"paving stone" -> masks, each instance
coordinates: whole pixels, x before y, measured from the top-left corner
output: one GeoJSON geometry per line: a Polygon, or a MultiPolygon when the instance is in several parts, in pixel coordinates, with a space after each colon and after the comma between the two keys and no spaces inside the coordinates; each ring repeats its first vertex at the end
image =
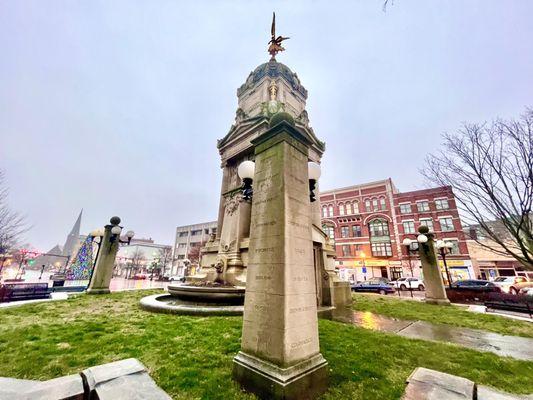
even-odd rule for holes
{"type": "Polygon", "coordinates": [[[451,400],[470,400],[474,399],[475,387],[475,383],[467,379],[460,377],[424,368],[419,367],[411,374],[407,380],[407,387],[402,400],[440,400],[444,399],[451,400]]]}
{"type": "Polygon", "coordinates": [[[477,400],[533,400],[533,395],[518,395],[506,393],[481,385],[482,386],[478,386],[477,393],[477,400]]]}
{"type": "Polygon", "coordinates": [[[163,390],[159,388],[151,378],[143,364],[133,358],[128,359],[89,368],[80,373],[84,376],[90,391],[97,400],[169,400],[171,399],[163,390]]]}
{"type": "Polygon", "coordinates": [[[84,400],[84,392],[83,381],[79,375],[71,375],[46,381],[34,381],[5,378],[0,378],[0,400],[31,400],[35,399],[46,400],[84,400]]]}

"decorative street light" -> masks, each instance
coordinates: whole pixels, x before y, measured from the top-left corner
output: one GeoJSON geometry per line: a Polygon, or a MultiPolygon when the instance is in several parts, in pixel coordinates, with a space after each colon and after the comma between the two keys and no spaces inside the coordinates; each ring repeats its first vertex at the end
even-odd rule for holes
{"type": "Polygon", "coordinates": [[[366,274],[367,274],[365,261],[366,255],[362,250],[360,254],[360,255],[362,259],[362,270],[364,275],[364,279],[366,282],[366,274]]]}
{"type": "Polygon", "coordinates": [[[243,181],[242,190],[243,198],[248,201],[252,199],[253,191],[252,184],[255,172],[255,162],[248,160],[241,163],[238,167],[237,171],[238,175],[243,181]]]}
{"type": "Polygon", "coordinates": [[[452,283],[447,264],[446,259],[446,255],[450,253],[453,247],[452,243],[448,242],[448,243],[443,240],[437,240],[436,245],[437,248],[443,260],[443,262],[448,282],[448,287],[451,288],[451,283],[452,283]]]}
{"type": "Polygon", "coordinates": [[[316,188],[316,183],[319,178],[320,178],[321,174],[321,168],[319,164],[315,162],[308,162],[308,172],[309,182],[310,198],[310,202],[314,202],[316,201],[316,197],[314,192],[316,188]]]}

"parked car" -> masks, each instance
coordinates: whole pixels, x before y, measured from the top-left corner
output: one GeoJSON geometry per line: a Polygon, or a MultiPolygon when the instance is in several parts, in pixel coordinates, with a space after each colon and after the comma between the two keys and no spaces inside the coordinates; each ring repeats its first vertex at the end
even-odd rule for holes
{"type": "Polygon", "coordinates": [[[166,279],[170,282],[177,281],[181,282],[185,282],[185,276],[181,275],[171,275],[166,279]]]}
{"type": "Polygon", "coordinates": [[[409,289],[425,290],[425,286],[422,280],[419,279],[414,277],[404,277],[391,282],[391,285],[397,289],[399,289],[403,291],[409,289]]]}
{"type": "Polygon", "coordinates": [[[143,280],[147,279],[147,274],[143,273],[136,273],[133,277],[132,279],[137,280],[143,280]]]}
{"type": "Polygon", "coordinates": [[[528,278],[524,276],[499,276],[494,280],[494,284],[501,288],[502,292],[513,294],[518,294],[521,289],[527,287],[533,287],[533,282],[530,282],[528,278]]]}
{"type": "Polygon", "coordinates": [[[377,279],[373,279],[362,282],[359,282],[351,286],[351,290],[355,292],[367,292],[378,293],[384,295],[395,292],[395,289],[388,284],[384,282],[381,278],[377,279]]]}
{"type": "Polygon", "coordinates": [[[501,288],[494,283],[489,281],[483,280],[463,280],[452,283],[451,288],[455,290],[462,291],[467,291],[488,292],[501,292],[501,288]]]}
{"type": "Polygon", "coordinates": [[[526,287],[521,289],[519,293],[519,294],[533,297],[533,286],[531,287],[526,287]]]}

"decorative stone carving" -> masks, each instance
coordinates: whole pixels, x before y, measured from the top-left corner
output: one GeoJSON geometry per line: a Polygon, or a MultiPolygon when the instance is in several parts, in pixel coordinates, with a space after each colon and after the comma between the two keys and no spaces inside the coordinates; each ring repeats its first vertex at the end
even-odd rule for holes
{"type": "Polygon", "coordinates": [[[225,214],[230,216],[234,214],[238,209],[239,208],[239,204],[243,201],[243,197],[241,193],[237,193],[239,194],[233,194],[226,198],[225,207],[225,214]]]}

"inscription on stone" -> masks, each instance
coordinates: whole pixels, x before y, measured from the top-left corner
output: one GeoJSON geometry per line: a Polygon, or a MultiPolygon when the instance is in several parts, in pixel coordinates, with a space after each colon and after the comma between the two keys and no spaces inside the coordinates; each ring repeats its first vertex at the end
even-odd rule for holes
{"type": "Polygon", "coordinates": [[[292,342],[290,346],[293,350],[303,346],[312,342],[313,339],[312,338],[308,338],[303,340],[301,340],[293,343],[292,342]]]}
{"type": "Polygon", "coordinates": [[[311,306],[306,306],[302,307],[291,308],[288,313],[294,313],[310,311],[311,310],[315,308],[311,306]]]}

